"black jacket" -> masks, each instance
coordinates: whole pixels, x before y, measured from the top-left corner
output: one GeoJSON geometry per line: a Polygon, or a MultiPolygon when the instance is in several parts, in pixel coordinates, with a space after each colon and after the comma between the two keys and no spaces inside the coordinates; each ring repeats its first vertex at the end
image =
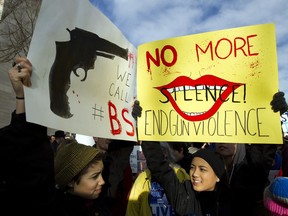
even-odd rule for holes
{"type": "Polygon", "coordinates": [[[24,114],[16,114],[13,112],[10,125],[0,129],[0,138],[1,142],[0,147],[0,200],[1,206],[0,211],[0,215],[48,215],[55,197],[54,183],[54,155],[47,136],[47,128],[39,125],[27,122],[24,114]]]}
{"type": "Polygon", "coordinates": [[[57,189],[57,195],[56,202],[54,208],[54,212],[53,216],[112,216],[111,209],[108,208],[106,203],[103,203],[101,199],[89,200],[82,198],[83,197],[73,195],[67,192],[65,192],[59,189],[57,189]]]}
{"type": "Polygon", "coordinates": [[[264,216],[263,193],[265,188],[269,183],[268,176],[275,156],[277,145],[273,144],[253,144],[251,145],[245,144],[246,154],[244,160],[240,163],[234,165],[233,172],[230,177],[229,189],[231,196],[231,201],[232,215],[235,216],[257,216],[259,215],[264,216]]]}

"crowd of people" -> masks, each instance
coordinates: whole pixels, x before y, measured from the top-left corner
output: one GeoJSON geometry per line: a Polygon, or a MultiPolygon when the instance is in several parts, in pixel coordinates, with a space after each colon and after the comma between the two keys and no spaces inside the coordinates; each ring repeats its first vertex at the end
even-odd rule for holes
{"type": "MultiPolygon", "coordinates": [[[[283,138],[283,145],[267,144],[205,143],[195,143],[144,141],[134,142],[122,140],[112,140],[100,137],[94,137],[95,145],[89,146],[79,143],[73,136],[66,139],[64,131],[57,131],[53,139],[49,139],[46,127],[26,121],[24,86],[31,87],[32,64],[26,57],[17,57],[8,74],[16,96],[16,106],[12,114],[10,124],[0,129],[1,146],[0,157],[0,215],[41,215],[90,216],[94,215],[103,216],[123,215],[130,216],[184,215],[197,216],[251,216],[288,215],[288,175],[287,171],[288,147],[287,140],[283,138]],[[134,146],[140,144],[146,159],[147,168],[136,177],[132,174],[129,158],[134,146]],[[275,164],[276,152],[281,158],[279,175],[270,181],[269,172],[275,164]]],[[[283,92],[277,92],[271,100],[271,107],[274,112],[284,113],[288,108],[283,92]]],[[[135,119],[140,118],[142,109],[139,101],[135,101],[132,114],[135,119]]]]}

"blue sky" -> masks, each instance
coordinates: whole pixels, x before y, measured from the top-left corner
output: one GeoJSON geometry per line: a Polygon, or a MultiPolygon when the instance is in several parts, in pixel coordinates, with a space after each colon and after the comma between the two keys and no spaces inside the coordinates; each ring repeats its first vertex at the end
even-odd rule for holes
{"type": "Polygon", "coordinates": [[[276,27],[277,53],[279,77],[279,90],[284,91],[287,102],[288,94],[288,0],[146,0],[142,1],[136,0],[91,0],[120,30],[131,43],[136,47],[143,43],[174,37],[225,29],[258,24],[270,23],[274,23],[276,27]]]}

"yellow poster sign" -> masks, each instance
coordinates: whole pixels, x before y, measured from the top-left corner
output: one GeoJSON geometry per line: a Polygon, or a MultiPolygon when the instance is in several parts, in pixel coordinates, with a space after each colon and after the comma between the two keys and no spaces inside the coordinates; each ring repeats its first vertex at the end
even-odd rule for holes
{"type": "Polygon", "coordinates": [[[144,44],[138,47],[137,82],[137,96],[143,109],[142,115],[138,120],[138,135],[139,140],[177,141],[244,143],[282,143],[282,138],[279,113],[273,113],[270,104],[274,93],[278,92],[278,76],[275,31],[274,23],[243,27],[167,39],[144,44]]]}

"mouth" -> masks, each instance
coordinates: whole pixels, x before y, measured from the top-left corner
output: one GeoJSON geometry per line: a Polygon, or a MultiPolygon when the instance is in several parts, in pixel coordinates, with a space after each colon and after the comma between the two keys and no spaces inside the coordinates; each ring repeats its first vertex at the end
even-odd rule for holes
{"type": "Polygon", "coordinates": [[[228,149],[226,147],[222,146],[218,146],[218,149],[222,151],[228,149]]]}
{"type": "Polygon", "coordinates": [[[100,194],[102,190],[102,188],[97,189],[95,190],[97,194],[100,194]]]}
{"type": "Polygon", "coordinates": [[[217,151],[220,152],[225,152],[227,150],[223,148],[218,148],[217,151]]]}
{"type": "Polygon", "coordinates": [[[195,186],[199,185],[200,183],[201,185],[201,181],[198,179],[192,179],[192,184],[195,186]]]}
{"type": "Polygon", "coordinates": [[[184,76],[177,77],[174,81],[166,85],[155,87],[158,90],[167,98],[167,101],[160,101],[164,103],[170,102],[174,109],[180,116],[189,121],[200,121],[205,120],[209,118],[215,114],[219,109],[223,103],[227,101],[227,99],[231,93],[244,84],[231,82],[212,75],[206,75],[194,80],[188,77],[184,76]],[[194,100],[194,104],[198,103],[197,108],[200,102],[206,102],[210,101],[213,103],[209,103],[209,107],[203,107],[201,106],[203,110],[196,110],[196,106],[193,107],[191,101],[194,100]],[[184,108],[181,109],[179,104],[175,101],[180,98],[181,100],[181,96],[186,106],[187,107],[186,103],[189,103],[189,109],[193,110],[184,110],[184,108]],[[194,99],[186,97],[194,94],[194,99]],[[204,95],[202,99],[196,98],[200,95],[204,95]]]}

